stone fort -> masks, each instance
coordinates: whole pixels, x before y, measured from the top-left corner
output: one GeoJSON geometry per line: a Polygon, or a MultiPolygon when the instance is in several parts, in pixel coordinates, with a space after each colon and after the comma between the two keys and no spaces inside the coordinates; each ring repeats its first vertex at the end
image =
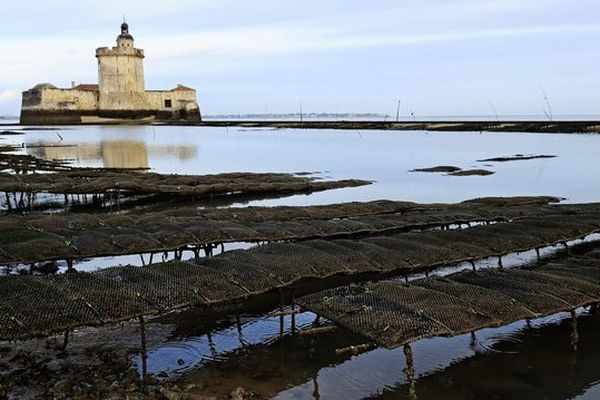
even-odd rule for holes
{"type": "Polygon", "coordinates": [[[21,124],[68,124],[109,122],[123,120],[167,120],[200,121],[201,117],[195,90],[182,85],[170,90],[146,90],[145,86],[143,65],[144,51],[134,47],[134,40],[127,23],[123,22],[116,47],[101,47],[96,50],[96,57],[98,61],[98,84],[72,84],[70,89],[58,88],[48,83],[39,84],[24,92],[22,97],[21,124]]]}

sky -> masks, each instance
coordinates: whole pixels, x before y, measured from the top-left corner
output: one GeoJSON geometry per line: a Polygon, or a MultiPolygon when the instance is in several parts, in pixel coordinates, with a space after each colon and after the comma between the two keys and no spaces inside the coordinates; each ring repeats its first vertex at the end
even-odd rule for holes
{"type": "Polygon", "coordinates": [[[238,0],[44,0],[0,0],[0,115],[18,115],[22,91],[44,81],[65,88],[72,83],[97,83],[96,47],[113,46],[124,15],[139,48],[145,49],[146,88],[167,89],[179,83],[196,88],[203,114],[285,113],[298,111],[301,103],[304,112],[369,112],[394,115],[399,100],[401,115],[429,116],[542,115],[549,105],[555,115],[600,114],[600,5],[597,0],[238,0]]]}

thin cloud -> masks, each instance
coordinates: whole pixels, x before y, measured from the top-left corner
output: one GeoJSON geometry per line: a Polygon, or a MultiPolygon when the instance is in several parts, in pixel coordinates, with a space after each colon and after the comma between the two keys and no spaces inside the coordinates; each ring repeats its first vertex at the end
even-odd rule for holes
{"type": "Polygon", "coordinates": [[[286,53],[382,46],[412,45],[471,40],[533,35],[600,32],[600,25],[556,25],[501,29],[491,29],[464,31],[451,31],[432,34],[409,35],[400,33],[393,35],[344,35],[334,30],[302,31],[265,27],[252,28],[201,33],[196,33],[150,37],[145,39],[148,43],[147,48],[155,54],[157,58],[168,58],[203,53],[220,54],[230,56],[265,56],[286,53]]]}
{"type": "MultiPolygon", "coordinates": [[[[440,32],[429,34],[408,34],[400,32],[393,34],[352,34],[332,28],[326,29],[301,29],[275,25],[218,30],[206,32],[143,36],[138,42],[160,70],[165,68],[163,59],[184,58],[193,59],[197,54],[214,61],[198,66],[205,69],[219,68],[219,60],[273,56],[289,53],[302,53],[329,50],[341,50],[373,47],[419,45],[474,40],[486,40],[498,38],[561,34],[586,34],[600,31],[600,25],[558,25],[440,32]]],[[[4,66],[0,71],[0,84],[15,86],[28,85],[43,81],[56,81],[65,82],[95,79],[95,61],[93,57],[95,46],[111,45],[112,39],[99,36],[70,36],[65,37],[10,39],[0,40],[0,64],[4,66]]]]}

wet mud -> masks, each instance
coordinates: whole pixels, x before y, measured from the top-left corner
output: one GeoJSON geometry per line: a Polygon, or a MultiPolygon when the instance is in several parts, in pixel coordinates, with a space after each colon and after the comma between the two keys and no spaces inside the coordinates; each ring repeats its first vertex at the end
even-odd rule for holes
{"type": "Polygon", "coordinates": [[[462,170],[454,172],[447,174],[450,176],[487,176],[495,174],[495,172],[489,170],[481,169],[471,169],[467,170],[462,170]]]}
{"type": "Polygon", "coordinates": [[[600,121],[461,121],[410,121],[395,122],[375,121],[252,121],[204,121],[199,123],[188,124],[175,122],[165,124],[178,125],[207,126],[216,127],[227,127],[234,126],[246,128],[312,129],[369,130],[388,130],[403,131],[420,130],[442,132],[518,132],[541,133],[600,133],[600,121]]]}
{"type": "Polygon", "coordinates": [[[517,155],[510,156],[490,158],[481,160],[478,160],[478,162],[499,162],[520,161],[524,160],[543,159],[547,159],[556,158],[556,155],[531,155],[515,154],[517,155]]]}
{"type": "Polygon", "coordinates": [[[456,172],[461,170],[461,168],[453,166],[434,166],[436,167],[420,168],[411,170],[411,172],[422,172],[441,173],[449,173],[456,172]]]}

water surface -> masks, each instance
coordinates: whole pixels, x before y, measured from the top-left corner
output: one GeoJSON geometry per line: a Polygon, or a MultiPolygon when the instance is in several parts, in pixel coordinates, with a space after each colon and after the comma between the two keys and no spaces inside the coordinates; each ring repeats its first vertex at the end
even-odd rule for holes
{"type": "MultiPolygon", "coordinates": [[[[567,198],[568,202],[592,202],[600,199],[598,172],[600,151],[600,136],[585,134],[477,133],[442,133],[374,131],[296,130],[150,126],[107,127],[85,126],[52,130],[28,131],[25,135],[0,137],[0,144],[11,143],[24,146],[22,152],[50,159],[70,159],[75,166],[147,168],[160,173],[203,174],[239,171],[258,172],[313,172],[317,177],[334,179],[349,178],[371,179],[377,183],[369,186],[273,199],[237,201],[237,205],[303,205],[385,199],[425,202],[455,202],[481,196],[550,195],[567,198]],[[463,168],[484,168],[496,172],[491,176],[453,177],[442,174],[414,173],[410,169],[451,164],[463,168]],[[497,163],[481,163],[476,160],[515,154],[548,154],[557,158],[497,163]]],[[[267,397],[282,399],[383,399],[410,398],[402,349],[388,350],[379,348],[357,356],[335,356],[335,348],[361,343],[364,339],[340,329],[334,334],[308,340],[290,334],[290,317],[285,317],[285,336],[280,338],[279,319],[262,314],[233,316],[211,329],[184,313],[179,317],[177,333],[168,341],[150,350],[148,362],[149,371],[183,375],[184,382],[205,385],[201,392],[225,397],[239,385],[267,397]]],[[[580,310],[578,320],[579,343],[573,349],[571,320],[568,314],[561,314],[528,323],[523,321],[500,328],[477,331],[474,338],[469,335],[421,340],[413,344],[416,374],[415,388],[418,399],[597,399],[600,395],[600,320],[580,310]]],[[[303,313],[296,318],[300,328],[310,327],[316,317],[310,313],[303,313]]],[[[105,259],[102,266],[96,261],[85,261],[83,269],[106,267],[118,260],[105,259]]],[[[140,264],[139,256],[130,256],[125,262],[140,264]]],[[[525,262],[517,257],[515,263],[525,262]]]]}
{"type": "Polygon", "coordinates": [[[287,130],[198,127],[147,126],[107,127],[85,126],[53,131],[30,131],[24,136],[1,137],[1,142],[26,145],[24,152],[50,159],[72,159],[75,166],[134,167],[147,167],[156,172],[186,174],[204,174],[239,171],[258,172],[317,172],[317,176],[329,178],[355,178],[375,180],[376,184],[366,187],[336,190],[315,194],[252,202],[252,204],[284,204],[301,205],[381,199],[407,200],[421,202],[454,202],[481,196],[546,195],[565,197],[571,202],[590,202],[599,200],[599,183],[595,172],[600,154],[600,141],[597,135],[585,134],[474,133],[444,133],[381,131],[287,130]],[[438,165],[452,165],[466,169],[483,167],[496,173],[490,176],[453,177],[439,174],[409,172],[413,168],[431,167],[438,165]],[[516,154],[555,154],[557,158],[497,163],[476,161],[483,159],[516,154]],[[42,145],[73,147],[26,147],[42,145]]]}

